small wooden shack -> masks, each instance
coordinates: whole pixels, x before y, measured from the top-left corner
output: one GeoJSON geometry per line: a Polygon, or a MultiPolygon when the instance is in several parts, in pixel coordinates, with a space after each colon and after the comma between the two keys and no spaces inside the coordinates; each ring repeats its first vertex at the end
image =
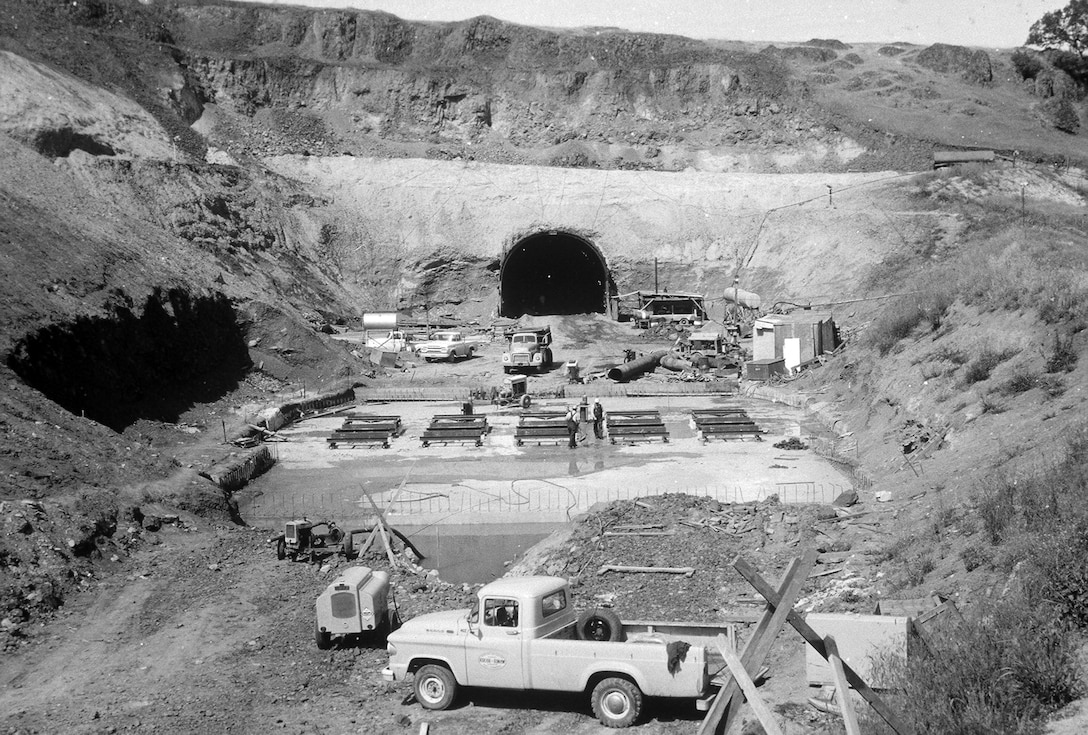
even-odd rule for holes
{"type": "Polygon", "coordinates": [[[753,362],[783,360],[786,369],[790,370],[813,362],[819,355],[833,351],[837,346],[837,332],[830,313],[803,310],[785,314],[773,314],[759,318],[753,323],[753,362]]]}

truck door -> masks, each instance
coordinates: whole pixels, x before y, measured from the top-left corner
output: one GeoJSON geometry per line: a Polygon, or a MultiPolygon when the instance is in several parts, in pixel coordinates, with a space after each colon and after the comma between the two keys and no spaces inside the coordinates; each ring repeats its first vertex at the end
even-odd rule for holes
{"type": "Polygon", "coordinates": [[[522,688],[525,684],[523,670],[525,655],[525,644],[518,601],[510,598],[488,598],[483,600],[477,635],[469,635],[466,644],[466,672],[468,685],[502,688],[522,688]]]}

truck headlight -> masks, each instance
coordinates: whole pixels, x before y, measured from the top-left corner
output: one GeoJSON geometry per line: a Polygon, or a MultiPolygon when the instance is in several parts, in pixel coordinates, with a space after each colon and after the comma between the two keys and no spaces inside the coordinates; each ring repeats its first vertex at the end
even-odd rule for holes
{"type": "Polygon", "coordinates": [[[387,643],[387,652],[390,657],[396,655],[396,650],[395,645],[391,643],[387,643]]]}

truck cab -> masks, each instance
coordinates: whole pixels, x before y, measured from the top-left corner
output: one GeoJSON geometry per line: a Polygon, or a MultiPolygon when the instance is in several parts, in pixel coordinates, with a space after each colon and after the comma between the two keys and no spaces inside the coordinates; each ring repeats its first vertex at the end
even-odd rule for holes
{"type": "Polygon", "coordinates": [[[553,364],[553,356],[550,348],[552,337],[550,326],[545,327],[528,329],[516,329],[508,333],[508,348],[503,354],[502,360],[504,372],[509,374],[515,370],[536,370],[541,373],[553,364]]]}

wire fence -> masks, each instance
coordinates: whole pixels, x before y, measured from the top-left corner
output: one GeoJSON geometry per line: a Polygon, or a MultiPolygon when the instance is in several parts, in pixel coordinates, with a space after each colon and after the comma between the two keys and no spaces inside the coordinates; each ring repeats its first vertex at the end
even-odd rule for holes
{"type": "MultiPolygon", "coordinates": [[[[570,487],[542,481],[526,481],[498,489],[483,489],[460,485],[444,488],[437,486],[419,490],[407,485],[390,507],[390,511],[400,517],[442,517],[453,523],[462,522],[457,517],[499,514],[525,516],[548,514],[553,517],[558,514],[569,518],[600,503],[637,500],[673,493],[712,498],[723,503],[746,503],[763,501],[775,496],[785,504],[828,503],[850,487],[836,483],[807,482],[738,484],[725,486],[640,488],[632,487],[570,487]]],[[[248,522],[304,517],[316,518],[333,517],[343,524],[351,519],[366,519],[373,516],[373,508],[364,496],[348,497],[341,493],[325,492],[290,496],[258,496],[241,511],[248,522]]],[[[374,497],[375,502],[384,509],[388,502],[387,497],[374,497]]]]}

